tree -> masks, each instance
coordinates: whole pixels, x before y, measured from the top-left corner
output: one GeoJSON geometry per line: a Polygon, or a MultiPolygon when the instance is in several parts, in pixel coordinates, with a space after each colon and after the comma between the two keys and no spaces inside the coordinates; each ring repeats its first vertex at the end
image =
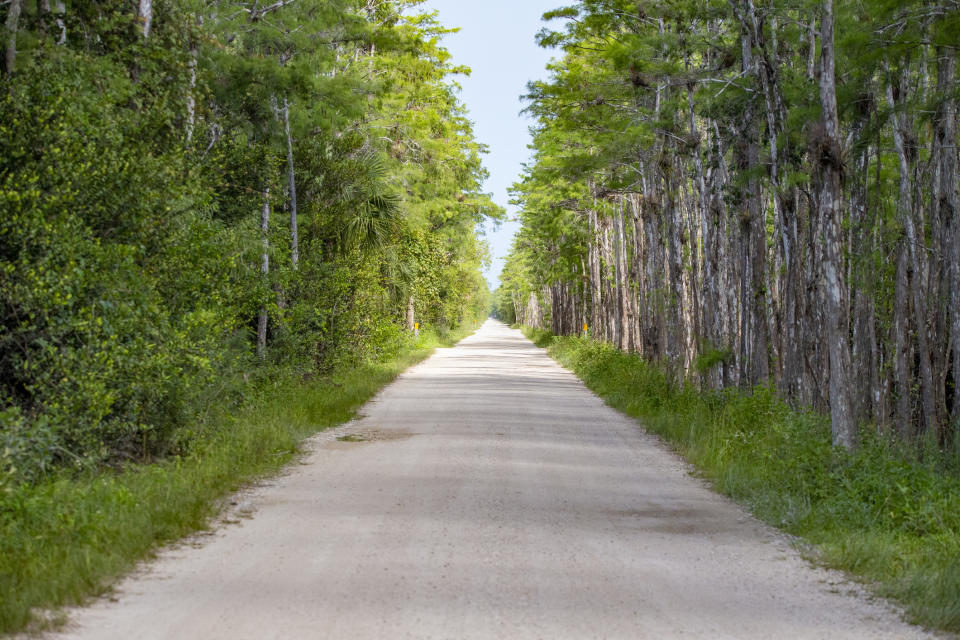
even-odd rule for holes
{"type": "Polygon", "coordinates": [[[496,297],[505,318],[509,299],[519,320],[531,292],[536,292],[553,331],[572,335],[588,322],[593,337],[639,353],[682,378],[716,389],[773,382],[789,402],[831,413],[836,445],[853,448],[859,423],[895,426],[905,440],[926,431],[946,445],[955,437],[958,420],[954,381],[958,377],[956,265],[956,70],[949,38],[955,36],[960,15],[953,3],[803,2],[797,0],[708,2],[584,0],[544,15],[561,25],[540,32],[540,44],[561,50],[548,80],[530,85],[528,110],[537,118],[533,160],[513,189],[524,226],[514,250],[514,266],[527,254],[544,258],[524,271],[515,267],[496,297]]]}
{"type": "Polygon", "coordinates": [[[442,331],[484,313],[489,293],[479,272],[488,257],[477,226],[503,214],[481,190],[483,147],[476,142],[450,76],[468,70],[452,66],[438,39],[446,31],[433,17],[409,10],[417,3],[301,0],[276,2],[107,0],[95,3],[37,3],[15,1],[0,7],[10,61],[0,85],[0,176],[0,279],[1,449],[0,482],[27,482],[63,465],[83,467],[152,459],[189,450],[202,436],[210,409],[239,402],[266,379],[292,385],[300,376],[392,356],[410,340],[403,328],[411,295],[420,321],[442,331]]]}
{"type": "Polygon", "coordinates": [[[826,339],[829,345],[830,379],[830,402],[834,444],[852,450],[856,444],[856,424],[850,401],[850,356],[842,259],[841,236],[842,211],[841,174],[842,155],[837,104],[835,73],[834,16],[832,0],[823,0],[821,20],[821,51],[820,96],[823,118],[823,137],[819,144],[819,166],[821,186],[819,201],[820,213],[822,217],[824,266],[826,297],[826,339]]]}

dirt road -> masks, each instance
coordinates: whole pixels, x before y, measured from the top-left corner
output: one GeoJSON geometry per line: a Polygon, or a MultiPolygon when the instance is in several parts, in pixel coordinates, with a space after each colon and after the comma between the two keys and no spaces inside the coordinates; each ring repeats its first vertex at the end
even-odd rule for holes
{"type": "Polygon", "coordinates": [[[249,515],[196,543],[174,548],[119,587],[114,599],[69,614],[68,638],[122,639],[475,638],[657,638],[926,638],[880,604],[870,602],[835,574],[809,568],[784,540],[691,477],[686,466],[633,422],[609,408],[517,332],[490,321],[477,334],[408,371],[364,408],[365,418],[314,439],[311,453],[288,473],[240,499],[249,515]]]}

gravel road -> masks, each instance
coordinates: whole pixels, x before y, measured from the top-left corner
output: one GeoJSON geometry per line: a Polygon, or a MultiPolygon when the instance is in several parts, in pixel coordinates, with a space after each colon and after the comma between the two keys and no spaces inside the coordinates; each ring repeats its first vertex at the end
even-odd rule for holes
{"type": "Polygon", "coordinates": [[[825,638],[932,638],[904,623],[883,603],[871,601],[838,574],[809,567],[783,538],[689,475],[689,468],[635,422],[614,411],[516,331],[489,320],[475,335],[410,369],[363,408],[364,418],[310,440],[308,455],[285,474],[238,497],[232,520],[211,533],[170,549],[118,586],[112,598],[69,612],[70,624],[56,638],[134,639],[293,639],[504,638],[509,640],[584,638],[825,638]]]}

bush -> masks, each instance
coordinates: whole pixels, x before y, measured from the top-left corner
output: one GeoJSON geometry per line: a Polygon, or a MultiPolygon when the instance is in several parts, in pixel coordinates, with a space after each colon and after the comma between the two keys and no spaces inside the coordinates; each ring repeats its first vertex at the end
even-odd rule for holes
{"type": "Polygon", "coordinates": [[[230,345],[242,314],[252,314],[248,298],[236,294],[235,263],[247,242],[242,229],[229,229],[203,213],[204,191],[188,178],[186,160],[168,133],[151,127],[128,103],[148,88],[133,84],[126,69],[103,60],[91,62],[65,49],[8,83],[0,100],[0,156],[6,159],[0,190],[0,315],[0,363],[5,373],[0,389],[4,426],[3,477],[8,481],[28,481],[55,463],[78,467],[163,453],[175,431],[196,417],[203,394],[239,354],[230,345]]]}

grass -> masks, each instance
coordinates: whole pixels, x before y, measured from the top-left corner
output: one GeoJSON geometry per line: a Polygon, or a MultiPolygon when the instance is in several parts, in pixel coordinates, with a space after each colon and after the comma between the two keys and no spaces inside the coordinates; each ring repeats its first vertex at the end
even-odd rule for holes
{"type": "Polygon", "coordinates": [[[411,365],[426,358],[437,346],[449,346],[473,331],[465,329],[441,338],[431,333],[422,334],[416,345],[389,362],[366,364],[323,381],[311,383],[279,381],[266,390],[239,415],[223,416],[218,427],[188,455],[147,465],[137,465],[118,472],[103,471],[79,476],[62,475],[0,494],[0,633],[43,628],[58,617],[46,613],[106,592],[112,583],[163,544],[207,527],[220,508],[224,498],[247,483],[275,472],[295,456],[303,438],[346,421],[377,391],[411,365]]]}
{"type": "Polygon", "coordinates": [[[861,448],[853,454],[832,447],[829,422],[825,416],[791,409],[770,389],[762,387],[746,392],[705,393],[690,384],[675,384],[656,366],[606,345],[579,338],[561,338],[542,331],[524,329],[528,336],[574,373],[610,405],[642,421],[648,430],[658,434],[702,472],[718,490],[746,506],[755,516],[807,542],[816,562],[844,571],[867,585],[876,593],[902,603],[909,621],[943,631],[960,632],[960,454],[926,449],[923,456],[873,429],[863,428],[861,448]]]}

